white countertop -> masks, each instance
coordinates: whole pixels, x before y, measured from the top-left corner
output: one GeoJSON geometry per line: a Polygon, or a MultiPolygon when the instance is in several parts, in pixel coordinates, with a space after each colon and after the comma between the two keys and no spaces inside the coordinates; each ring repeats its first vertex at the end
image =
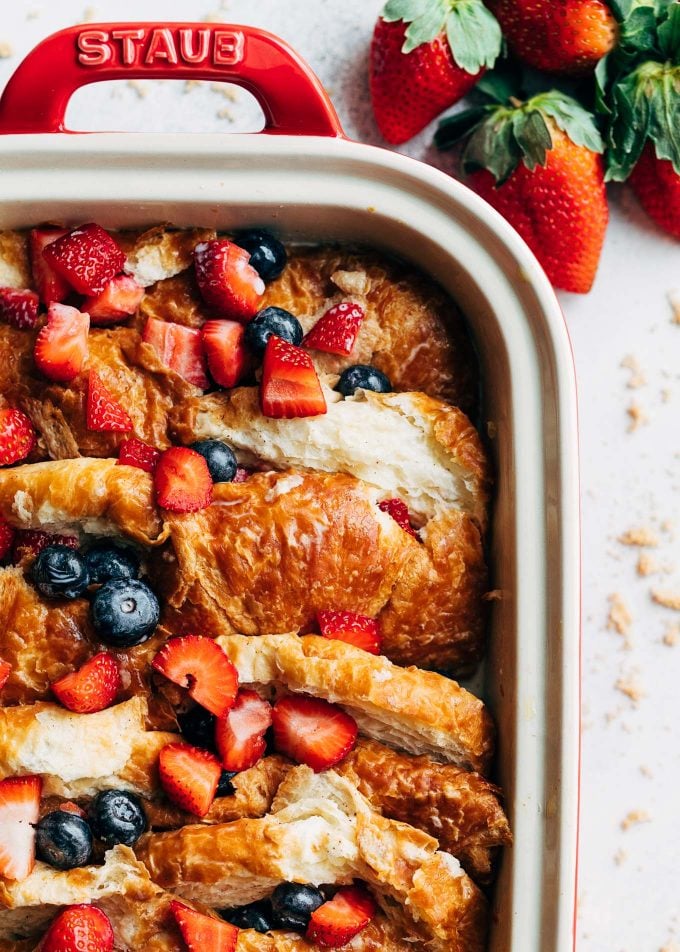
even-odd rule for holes
{"type": "MultiPolygon", "coordinates": [[[[654,230],[626,189],[612,191],[612,219],[597,284],[589,296],[561,295],[574,347],[580,392],[583,521],[584,641],[582,821],[578,952],[656,952],[680,949],[680,835],[680,626],[675,645],[663,643],[671,625],[680,625],[680,614],[652,602],[654,589],[680,593],[680,323],[673,323],[667,293],[680,287],[680,244],[654,230]],[[618,592],[632,619],[627,637],[607,629],[608,597],[618,592]],[[632,527],[652,529],[659,546],[644,549],[622,545],[617,538],[632,527]],[[654,574],[640,576],[636,569],[639,553],[648,553],[654,574]],[[630,433],[627,407],[639,407],[641,425],[630,433]],[[621,366],[630,357],[640,374],[621,366]]],[[[310,62],[331,94],[348,135],[359,140],[380,144],[367,97],[367,55],[372,27],[383,0],[176,0],[100,0],[89,7],[83,0],[4,0],[0,26],[0,48],[9,43],[12,55],[0,60],[0,87],[25,52],[52,31],[83,19],[113,20],[218,18],[262,26],[284,37],[310,62]]],[[[124,85],[79,91],[68,117],[74,128],[212,131],[249,131],[257,128],[258,108],[242,90],[231,99],[204,86],[186,90],[183,83],[124,85]]],[[[431,129],[401,151],[446,168],[449,160],[430,149],[431,129]]]]}

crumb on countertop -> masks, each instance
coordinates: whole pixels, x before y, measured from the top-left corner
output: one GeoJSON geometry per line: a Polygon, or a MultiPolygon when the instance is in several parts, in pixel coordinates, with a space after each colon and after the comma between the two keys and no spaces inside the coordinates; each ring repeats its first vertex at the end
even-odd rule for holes
{"type": "Polygon", "coordinates": [[[637,574],[642,577],[646,577],[657,573],[661,570],[661,566],[655,558],[647,552],[641,552],[638,559],[637,566],[637,574]]]}
{"type": "Polygon", "coordinates": [[[630,675],[619,678],[615,683],[615,688],[631,700],[633,704],[637,707],[640,701],[645,697],[645,693],[636,675],[630,675]]]}
{"type": "Polygon", "coordinates": [[[626,411],[630,419],[628,427],[628,432],[630,433],[634,432],[642,426],[649,422],[649,418],[643,409],[636,402],[632,402],[626,411]]]}
{"type": "Polygon", "coordinates": [[[644,764],[639,766],[639,770],[642,775],[648,778],[653,778],[653,772],[649,766],[644,764]]]}
{"type": "Polygon", "coordinates": [[[671,322],[680,326],[680,290],[672,290],[668,292],[668,299],[672,313],[671,322]]]}
{"type": "Polygon", "coordinates": [[[237,102],[239,97],[237,88],[227,83],[215,82],[210,84],[210,89],[212,92],[220,95],[229,101],[233,103],[237,102]]]}
{"type": "Polygon", "coordinates": [[[657,604],[675,611],[680,611],[680,592],[676,591],[671,591],[656,589],[652,589],[651,594],[652,600],[657,604]]]}
{"type": "Polygon", "coordinates": [[[662,639],[663,644],[669,647],[674,647],[680,644],[680,623],[670,623],[667,627],[662,639]]]}
{"type": "Polygon", "coordinates": [[[651,822],[651,816],[645,809],[636,809],[629,812],[620,824],[622,830],[627,831],[632,827],[644,823],[651,822]]]}
{"type": "Polygon", "coordinates": [[[659,540],[656,534],[651,528],[642,526],[629,529],[618,537],[618,541],[625,545],[643,547],[655,547],[659,545],[659,540]]]}
{"type": "Polygon", "coordinates": [[[148,87],[143,81],[131,79],[127,81],[127,85],[131,90],[135,92],[140,99],[144,99],[148,93],[148,87]]]}
{"type": "Polygon", "coordinates": [[[235,122],[235,117],[232,111],[225,107],[216,111],[216,117],[220,119],[225,119],[230,122],[235,122]]]}
{"type": "Polygon", "coordinates": [[[614,855],[614,861],[617,866],[621,866],[627,861],[628,855],[626,851],[620,848],[614,855]]]}
{"type": "Polygon", "coordinates": [[[634,355],[627,355],[621,362],[621,367],[629,370],[631,374],[627,383],[627,387],[631,389],[636,389],[644,386],[647,382],[646,378],[641,368],[637,359],[634,355]]]}
{"type": "Polygon", "coordinates": [[[671,942],[664,945],[658,952],[680,952],[680,944],[675,942],[671,942]]]}
{"type": "Polygon", "coordinates": [[[4,40],[0,40],[0,59],[5,59],[13,57],[13,47],[9,42],[4,40]]]}
{"type": "Polygon", "coordinates": [[[632,617],[620,593],[615,592],[609,595],[608,599],[610,607],[607,622],[607,629],[616,631],[619,634],[624,636],[628,635],[632,621],[632,617]]]}
{"type": "Polygon", "coordinates": [[[97,19],[98,17],[96,9],[92,6],[87,6],[84,10],[80,20],[83,22],[91,22],[97,19]]]}

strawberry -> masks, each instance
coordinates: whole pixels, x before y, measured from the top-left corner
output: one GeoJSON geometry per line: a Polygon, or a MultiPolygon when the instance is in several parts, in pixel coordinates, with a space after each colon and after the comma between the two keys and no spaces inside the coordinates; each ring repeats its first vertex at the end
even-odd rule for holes
{"type": "Polygon", "coordinates": [[[5,558],[10,554],[15,537],[15,530],[6,522],[0,517],[0,560],[5,558]]]}
{"type": "Polygon", "coordinates": [[[241,690],[238,695],[235,704],[227,714],[217,720],[215,730],[215,740],[224,768],[229,771],[238,772],[252,767],[264,754],[266,747],[264,736],[266,730],[272,725],[272,709],[269,703],[252,690],[241,690]]]}
{"type": "Polygon", "coordinates": [[[376,914],[377,906],[370,894],[363,887],[349,886],[338,889],[334,896],[316,909],[311,915],[306,934],[308,940],[325,948],[341,948],[366,927],[376,914]]]}
{"type": "Polygon", "coordinates": [[[81,817],[84,819],[88,816],[85,810],[77,804],[71,801],[65,801],[58,804],[58,809],[64,812],[70,813],[81,817]]]}
{"type": "Polygon", "coordinates": [[[219,320],[206,321],[201,330],[209,371],[214,381],[221,387],[235,387],[250,365],[250,356],[243,342],[245,329],[243,324],[235,321],[219,320]]]}
{"type": "Polygon", "coordinates": [[[39,776],[19,776],[0,780],[0,875],[12,880],[23,880],[32,872],[35,859],[35,833],[33,825],[38,822],[42,782],[39,776]]]}
{"type": "Polygon", "coordinates": [[[411,524],[408,508],[404,502],[396,497],[382,501],[377,505],[380,510],[390,515],[401,528],[415,538],[418,538],[417,534],[411,524]]]}
{"type": "Polygon", "coordinates": [[[480,0],[389,0],[375,26],[370,53],[370,91],[376,121],[384,138],[392,144],[400,144],[413,137],[438,115],[470,91],[487,67],[492,67],[501,50],[502,40],[499,24],[480,0]]]}
{"type": "Polygon", "coordinates": [[[100,432],[127,432],[133,429],[132,421],[129,415],[113,397],[105,386],[95,370],[90,370],[88,377],[86,416],[86,425],[88,430],[100,432]]]}
{"type": "Polygon", "coordinates": [[[330,610],[323,610],[316,613],[317,622],[322,636],[326,638],[342,641],[353,645],[375,655],[380,654],[381,640],[378,624],[376,620],[354,612],[330,610]]]}
{"type": "Polygon", "coordinates": [[[268,340],[265,351],[260,389],[260,403],[263,414],[268,417],[279,418],[308,417],[327,413],[326,403],[318,376],[311,358],[304,350],[272,334],[268,340]]]}
{"type": "Polygon", "coordinates": [[[36,436],[30,420],[22,411],[16,409],[0,408],[0,465],[7,465],[15,463],[26,458],[36,444],[36,436]]]}
{"type": "Polygon", "coordinates": [[[161,750],[159,758],[159,773],[161,784],[168,798],[182,809],[201,817],[207,814],[213,802],[222,770],[219,760],[206,750],[179,743],[174,743],[166,746],[161,750]]]}
{"type": "Polygon", "coordinates": [[[360,327],[365,315],[363,308],[359,304],[348,302],[343,302],[328,309],[305,337],[303,341],[304,347],[338,355],[349,355],[353,349],[360,327]]]}
{"type": "Polygon", "coordinates": [[[81,371],[89,353],[88,342],[89,316],[70,306],[56,303],[49,305],[47,323],[39,332],[34,347],[34,358],[37,369],[52,381],[67,383],[74,379],[81,371]]]}
{"type": "Polygon", "coordinates": [[[34,560],[41,551],[47,546],[53,544],[67,545],[75,549],[79,548],[79,537],[72,534],[63,534],[49,533],[42,530],[16,530],[12,551],[12,560],[14,564],[18,564],[34,560]]]}
{"type": "Polygon", "coordinates": [[[156,500],[159,506],[174,512],[193,512],[207,507],[212,501],[213,485],[206,461],[198,452],[186,447],[171,447],[160,455],[154,476],[154,483],[156,491],[156,500]]]}
{"type": "Polygon", "coordinates": [[[253,471],[239,465],[237,468],[236,473],[232,481],[234,483],[242,483],[247,481],[253,473],[253,471]]]}
{"type": "Polygon", "coordinates": [[[118,660],[109,652],[99,652],[82,665],[79,669],[63,676],[52,683],[51,689],[61,704],[69,710],[81,714],[94,713],[103,710],[112,704],[122,686],[118,660]]]}
{"type": "Polygon", "coordinates": [[[90,315],[92,325],[99,326],[108,326],[135,314],[145,294],[144,288],[137,284],[134,278],[128,275],[121,274],[111,279],[100,294],[85,298],[81,306],[82,310],[90,315]]]}
{"type": "Polygon", "coordinates": [[[130,437],[122,442],[119,450],[118,465],[127,465],[139,468],[149,473],[154,473],[161,454],[159,450],[134,437],[130,437]]]}
{"type": "Polygon", "coordinates": [[[61,911],[52,922],[40,946],[41,952],[113,952],[115,939],[111,922],[103,911],[94,906],[82,904],[69,906],[61,911]]]}
{"type": "Polygon", "coordinates": [[[617,39],[617,22],[608,5],[602,0],[488,0],[488,5],[498,20],[511,51],[523,64],[548,72],[577,75],[593,71],[599,61],[613,49],[617,39]]]}
{"type": "Polygon", "coordinates": [[[43,255],[44,249],[50,244],[67,234],[67,230],[58,228],[33,229],[29,235],[29,249],[33,279],[41,301],[47,305],[61,302],[70,294],[70,286],[48,264],[43,255]]]}
{"type": "Polygon", "coordinates": [[[11,288],[0,288],[0,320],[18,329],[29,329],[35,327],[38,321],[38,315],[39,299],[37,294],[30,290],[19,290],[11,288]]]}
{"type": "Polygon", "coordinates": [[[4,687],[7,682],[9,678],[12,668],[11,664],[5,661],[0,658],[0,690],[4,687]]]}
{"type": "Polygon", "coordinates": [[[272,716],[275,746],[278,751],[294,760],[307,765],[317,772],[333,766],[341,761],[355,745],[358,731],[356,723],[353,718],[336,705],[315,697],[300,694],[286,696],[278,700],[273,707],[272,716]]]}
{"type": "Polygon", "coordinates": [[[535,254],[554,286],[577,293],[586,293],[592,286],[598,265],[608,221],[608,212],[602,158],[603,143],[592,116],[574,100],[562,93],[554,91],[539,94],[522,104],[512,97],[508,102],[467,110],[441,122],[435,141],[440,148],[448,148],[463,135],[471,135],[462,156],[463,169],[469,173],[469,184],[510,222],[535,254]]]}
{"type": "Polygon", "coordinates": [[[680,162],[676,168],[672,161],[659,158],[656,154],[655,147],[650,143],[645,148],[632,173],[629,181],[632,188],[645,211],[659,227],[680,240],[680,162]]]}
{"type": "Polygon", "coordinates": [[[234,952],[238,940],[239,928],[221,919],[201,913],[188,907],[177,900],[173,900],[170,905],[172,913],[177,923],[187,948],[188,952],[234,952]]]}
{"type": "Polygon", "coordinates": [[[161,362],[189,382],[202,389],[207,389],[209,385],[206,369],[206,362],[200,329],[186,327],[172,322],[160,321],[150,317],[145,325],[142,336],[143,341],[150,344],[156,352],[161,362]]]}
{"type": "Polygon", "coordinates": [[[233,705],[238,691],[238,673],[224,651],[213,639],[195,635],[171,638],[153,659],[151,666],[173,682],[188,690],[189,696],[217,717],[223,717],[233,705]]]}
{"type": "Polygon", "coordinates": [[[264,281],[250,264],[250,253],[226,239],[216,239],[198,244],[194,251],[194,261],[196,278],[203,299],[209,306],[218,310],[227,317],[246,322],[255,315],[259,307],[259,301],[265,289],[264,281]]]}
{"type": "Polygon", "coordinates": [[[125,263],[125,254],[110,234],[95,223],[88,223],[72,230],[45,246],[42,253],[47,264],[77,292],[84,295],[100,295],[110,280],[122,270],[125,263]]]}

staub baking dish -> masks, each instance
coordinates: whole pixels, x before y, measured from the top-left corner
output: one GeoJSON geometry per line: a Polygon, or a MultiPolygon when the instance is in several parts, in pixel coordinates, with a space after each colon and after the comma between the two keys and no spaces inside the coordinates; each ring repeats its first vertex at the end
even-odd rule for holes
{"type": "Polygon", "coordinates": [[[494,604],[484,692],[500,727],[496,776],[505,793],[516,845],[505,853],[495,892],[490,952],[566,952],[573,948],[579,765],[579,529],[575,387],[570,346],[561,312],[544,273],[519,237],[487,204],[446,175],[397,154],[347,141],[319,80],[284,42],[248,26],[134,23],[77,26],[48,37],[17,69],[0,102],[0,229],[25,228],[48,220],[71,222],[95,220],[107,228],[139,227],[169,220],[177,225],[230,229],[255,224],[273,228],[290,240],[347,239],[382,248],[413,262],[439,281],[466,313],[480,357],[484,382],[484,416],[498,473],[491,556],[494,585],[502,595],[494,604]],[[64,114],[71,93],[84,84],[108,79],[155,78],[222,80],[244,86],[258,98],[267,120],[263,135],[72,134],[64,129],[64,114]]]}

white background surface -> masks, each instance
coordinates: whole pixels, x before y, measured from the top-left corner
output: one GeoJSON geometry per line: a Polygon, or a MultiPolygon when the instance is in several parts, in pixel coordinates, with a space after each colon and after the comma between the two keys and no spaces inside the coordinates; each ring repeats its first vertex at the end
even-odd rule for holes
{"type": "MultiPolygon", "coordinates": [[[[680,593],[680,323],[674,325],[667,293],[680,287],[680,244],[655,232],[625,188],[612,191],[612,219],[597,284],[588,297],[561,295],[575,351],[580,394],[583,517],[584,645],[581,875],[577,949],[583,952],[676,952],[680,947],[680,634],[677,647],[662,642],[669,625],[680,623],[680,614],[652,603],[653,587],[680,593]],[[607,629],[608,596],[618,591],[632,616],[628,638],[607,629]],[[623,546],[617,539],[627,529],[643,526],[654,529],[660,545],[646,550],[623,546]],[[660,568],[660,573],[640,578],[635,569],[640,551],[648,551],[660,568]],[[627,386],[634,375],[620,364],[629,355],[636,359],[646,380],[639,388],[627,386]],[[648,420],[634,432],[628,432],[627,408],[635,402],[648,420]],[[648,819],[622,828],[629,813],[648,819]],[[632,686],[636,702],[616,688],[632,686]]],[[[381,145],[368,105],[367,56],[372,27],[383,0],[225,0],[101,0],[90,8],[80,0],[0,0],[0,43],[10,43],[12,55],[0,61],[0,86],[25,53],[51,31],[84,19],[220,19],[259,25],[283,36],[311,63],[331,94],[349,136],[381,145]]],[[[185,131],[249,131],[258,127],[258,108],[238,89],[233,100],[207,87],[143,83],[133,88],[124,84],[79,92],[69,117],[72,128],[185,131]]],[[[430,149],[432,128],[402,150],[447,169],[449,160],[430,149]]]]}

